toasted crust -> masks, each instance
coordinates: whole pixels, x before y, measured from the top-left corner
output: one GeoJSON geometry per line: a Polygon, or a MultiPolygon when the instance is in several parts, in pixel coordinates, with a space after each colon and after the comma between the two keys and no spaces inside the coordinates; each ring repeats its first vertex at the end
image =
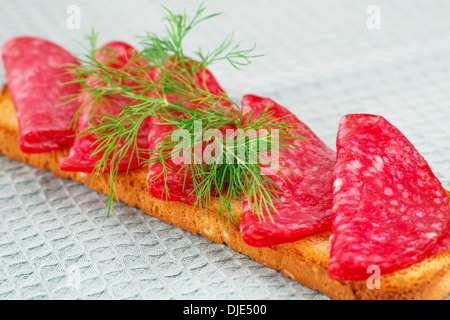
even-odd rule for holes
{"type": "MultiPolygon", "coordinates": [[[[126,174],[121,172],[116,180],[116,192],[118,200],[122,201],[133,207],[138,207],[144,212],[195,234],[200,234],[212,241],[226,244],[233,249],[246,255],[258,262],[282,273],[303,285],[317,290],[334,299],[446,299],[450,293],[450,250],[426,259],[405,269],[380,277],[380,289],[370,289],[366,281],[337,281],[329,277],[327,273],[329,240],[330,232],[326,231],[309,236],[292,243],[263,248],[252,247],[244,243],[238,228],[232,224],[228,225],[212,216],[202,215],[198,209],[186,203],[160,201],[150,196],[146,187],[146,178],[147,174],[145,169],[136,169],[126,174]]],[[[41,169],[49,170],[58,176],[88,185],[98,192],[103,193],[108,192],[108,176],[99,176],[94,179],[90,174],[64,172],[59,169],[58,158],[68,155],[68,148],[54,153],[36,154],[26,154],[21,152],[18,145],[18,127],[14,106],[6,86],[4,86],[0,98],[0,153],[7,157],[41,169]]],[[[243,205],[236,201],[233,205],[233,215],[239,216],[243,205]]]]}

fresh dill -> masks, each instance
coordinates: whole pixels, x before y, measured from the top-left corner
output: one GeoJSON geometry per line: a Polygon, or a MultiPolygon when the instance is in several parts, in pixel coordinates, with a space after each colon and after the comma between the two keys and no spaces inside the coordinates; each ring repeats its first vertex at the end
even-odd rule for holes
{"type": "MultiPolygon", "coordinates": [[[[242,111],[225,93],[210,91],[205,80],[206,68],[215,61],[226,60],[237,70],[261,55],[254,54],[255,46],[245,50],[234,39],[234,34],[228,35],[218,47],[205,53],[198,49],[195,59],[187,56],[183,49],[183,40],[196,25],[219,15],[219,13],[204,15],[205,8],[203,2],[192,18],[185,13],[179,15],[166,8],[166,35],[159,36],[149,31],[139,39],[143,49],[135,53],[121,69],[98,61],[95,50],[97,35],[94,31],[88,38],[89,45],[85,59],[80,59],[83,65],[72,68],[82,88],[83,102],[74,119],[74,126],[83,109],[88,108],[89,127],[78,135],[92,135],[96,137],[94,156],[100,156],[92,176],[109,172],[110,180],[110,192],[107,203],[108,215],[113,209],[115,188],[114,183],[120,170],[119,165],[129,153],[138,157],[141,167],[161,164],[162,169],[158,176],[149,177],[149,182],[168,175],[173,168],[171,158],[178,151],[176,142],[172,140],[171,133],[179,129],[189,133],[189,139],[194,147],[199,137],[194,125],[200,120],[203,125],[200,133],[202,137],[211,129],[219,130],[227,125],[237,129],[260,131],[275,130],[280,133],[276,139],[280,148],[295,148],[289,140],[302,137],[291,129],[292,124],[273,117],[269,107],[258,115],[244,115],[242,111]],[[171,130],[154,150],[140,150],[137,141],[139,129],[148,117],[158,118],[158,125],[171,126],[171,130]],[[102,111],[109,97],[119,96],[128,99],[120,112],[113,114],[102,111]]],[[[195,199],[194,204],[208,214],[214,198],[219,202],[216,217],[226,223],[239,223],[231,212],[231,202],[246,197],[253,212],[263,219],[266,213],[276,212],[276,204],[284,192],[269,176],[260,173],[265,161],[258,153],[253,161],[241,161],[241,155],[250,156],[255,143],[255,136],[249,136],[240,143],[231,147],[218,139],[214,141],[216,149],[226,157],[225,161],[207,163],[206,159],[199,160],[194,148],[188,149],[187,160],[175,173],[184,175],[183,188],[188,184],[192,184],[190,195],[195,199]]],[[[271,143],[273,138],[268,134],[261,143],[271,143]]],[[[170,198],[169,189],[166,182],[165,187],[166,199],[170,198]]]]}

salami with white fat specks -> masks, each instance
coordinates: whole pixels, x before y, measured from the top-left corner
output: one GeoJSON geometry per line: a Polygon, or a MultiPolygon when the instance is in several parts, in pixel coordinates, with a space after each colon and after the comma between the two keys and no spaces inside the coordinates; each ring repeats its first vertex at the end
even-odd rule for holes
{"type": "Polygon", "coordinates": [[[362,114],[352,114],[342,118],[339,127],[337,141],[337,158],[334,173],[331,248],[328,271],[331,277],[338,280],[366,280],[376,269],[382,274],[388,274],[418,262],[449,247],[449,229],[450,213],[449,200],[446,192],[422,156],[400,131],[381,116],[362,114]]]}
{"type": "Polygon", "coordinates": [[[78,83],[67,84],[63,83],[75,80],[75,76],[67,73],[67,64],[78,64],[77,60],[68,51],[49,41],[33,37],[19,37],[9,40],[2,49],[2,57],[5,68],[9,91],[15,106],[18,120],[20,137],[19,144],[22,151],[26,153],[40,153],[58,151],[62,146],[69,145],[73,142],[73,132],[71,128],[71,121],[80,104],[76,101],[60,105],[67,100],[62,97],[78,94],[80,87],[78,83]]]}
{"type": "Polygon", "coordinates": [[[292,129],[300,130],[297,133],[308,139],[298,139],[290,140],[296,145],[295,149],[280,148],[280,168],[278,172],[270,177],[274,182],[278,184],[286,195],[281,197],[281,203],[274,200],[278,213],[271,213],[273,222],[265,214],[265,221],[261,221],[255,213],[250,210],[248,198],[244,198],[242,219],[240,229],[244,240],[247,244],[257,247],[270,246],[295,241],[302,237],[327,229],[331,228],[332,184],[332,176],[336,153],[323,143],[309,128],[290,112],[270,99],[247,95],[242,99],[242,105],[245,113],[255,110],[255,119],[268,105],[273,113],[272,118],[286,117],[277,122],[289,122],[293,124],[292,129]],[[281,168],[282,165],[289,169],[281,168]]]}
{"type": "MultiPolygon", "coordinates": [[[[102,152],[94,154],[96,149],[99,145],[98,136],[93,134],[85,135],[84,130],[88,129],[92,124],[92,119],[89,119],[89,108],[85,107],[82,111],[77,122],[77,130],[79,135],[70,149],[68,157],[59,160],[61,170],[67,171],[91,173],[96,169],[97,163],[104,156],[102,152]]],[[[96,57],[97,61],[109,67],[117,69],[128,67],[128,63],[131,57],[137,52],[133,47],[126,43],[119,41],[114,41],[106,44],[99,48],[96,53],[96,57]]],[[[141,152],[137,154],[140,150],[147,149],[148,143],[147,139],[148,133],[148,119],[145,119],[138,131],[137,140],[138,151],[133,152],[133,148],[129,148],[117,165],[118,170],[134,169],[140,166],[140,159],[146,156],[141,152]]],[[[111,115],[117,114],[121,112],[125,106],[133,103],[133,99],[119,95],[111,94],[102,101],[102,108],[98,108],[99,112],[105,112],[111,115]]],[[[93,79],[88,81],[88,85],[93,87],[105,85],[99,80],[94,77],[93,79]]],[[[111,168],[108,166],[100,170],[107,173],[111,168]]],[[[88,99],[88,95],[83,95],[80,100],[88,99]]],[[[121,148],[124,144],[120,143],[117,148],[121,148]]],[[[92,102],[87,101],[89,105],[92,102]]],[[[124,81],[130,81],[125,79],[124,81]]]]}
{"type": "MultiPolygon", "coordinates": [[[[194,189],[191,170],[187,170],[183,163],[175,164],[172,160],[167,159],[168,166],[165,171],[165,175],[163,175],[164,169],[163,165],[159,161],[150,165],[148,176],[149,180],[148,189],[151,195],[160,200],[185,202],[193,204],[197,199],[194,189]]],[[[162,125],[160,118],[149,117],[148,149],[153,151],[158,149],[164,138],[175,129],[170,125],[162,125]]],[[[212,73],[208,69],[204,69],[195,74],[194,81],[201,89],[209,92],[218,97],[226,97],[225,93],[212,73]]],[[[192,104],[191,108],[202,108],[207,109],[213,107],[202,103],[200,99],[192,104]]],[[[226,100],[220,103],[224,106],[232,108],[232,105],[226,100]]],[[[226,130],[230,126],[225,126],[220,129],[224,135],[226,130]]],[[[176,101],[177,97],[169,95],[167,99],[176,101]]],[[[181,117],[186,116],[181,113],[177,114],[181,117]]]]}

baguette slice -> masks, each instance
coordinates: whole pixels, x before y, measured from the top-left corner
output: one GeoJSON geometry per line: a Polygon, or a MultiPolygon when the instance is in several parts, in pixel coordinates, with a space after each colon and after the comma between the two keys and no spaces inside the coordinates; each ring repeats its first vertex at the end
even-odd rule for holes
{"type": "MultiPolygon", "coordinates": [[[[252,247],[244,243],[238,227],[225,225],[221,220],[216,220],[214,214],[210,217],[201,214],[199,210],[188,204],[177,202],[168,202],[157,200],[149,195],[146,186],[147,169],[137,169],[127,173],[119,173],[116,183],[117,200],[122,201],[133,207],[138,207],[144,212],[192,233],[202,235],[211,241],[226,244],[233,249],[248,256],[256,261],[282,273],[303,285],[319,291],[333,299],[356,299],[360,300],[379,299],[446,299],[450,293],[450,249],[440,254],[428,258],[414,265],[391,274],[380,276],[380,289],[372,289],[366,281],[337,281],[329,277],[327,273],[329,240],[330,231],[320,232],[292,243],[262,248],[252,247]]],[[[90,174],[66,172],[59,170],[58,158],[67,156],[68,149],[52,153],[36,154],[26,154],[20,151],[18,143],[19,135],[15,109],[6,85],[0,95],[0,153],[11,159],[25,163],[40,169],[49,170],[59,177],[68,178],[87,185],[98,192],[106,194],[109,190],[109,179],[107,175],[93,178],[90,174]]],[[[233,205],[233,214],[239,217],[242,210],[242,203],[236,201],[233,205]]]]}

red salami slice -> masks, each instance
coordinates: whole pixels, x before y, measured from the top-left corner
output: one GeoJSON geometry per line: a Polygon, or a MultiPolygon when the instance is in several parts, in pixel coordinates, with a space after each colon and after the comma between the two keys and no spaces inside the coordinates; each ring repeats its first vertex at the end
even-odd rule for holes
{"type": "MultiPolygon", "coordinates": [[[[67,158],[63,158],[59,160],[61,170],[67,171],[91,173],[95,169],[97,162],[101,159],[102,153],[94,155],[93,154],[98,145],[97,141],[99,137],[92,135],[81,137],[76,139],[71,149],[67,158]]],[[[126,66],[131,56],[136,53],[135,49],[126,43],[116,41],[106,44],[98,50],[96,60],[110,67],[119,69],[126,66]]],[[[133,99],[114,95],[110,95],[105,102],[103,108],[99,108],[100,112],[106,112],[111,115],[119,113],[123,108],[123,106],[133,103],[133,99]]],[[[118,165],[118,170],[123,170],[137,168],[140,164],[139,157],[130,148],[118,165]]],[[[146,119],[139,130],[137,144],[139,149],[147,149],[148,145],[148,119],[146,119]]],[[[88,115],[88,108],[84,108],[78,119],[77,126],[77,130],[81,133],[91,125],[88,115]]],[[[88,85],[95,86],[102,85],[99,80],[94,78],[88,85]]],[[[103,168],[104,172],[108,172],[110,168],[103,168]]],[[[141,153],[140,157],[145,157],[141,153]]],[[[87,99],[86,96],[81,99],[87,99]]],[[[122,147],[122,144],[117,147],[122,147]]]]}
{"type": "Polygon", "coordinates": [[[449,200],[439,180],[435,177],[426,161],[400,131],[381,116],[362,114],[346,115],[340,122],[337,140],[337,159],[334,171],[331,250],[328,271],[332,278],[340,280],[363,280],[372,275],[372,268],[379,268],[380,274],[387,274],[409,266],[422,260],[428,256],[442,251],[449,247],[449,231],[450,213],[449,200]]]}
{"type": "MultiPolygon", "coordinates": [[[[161,175],[164,168],[162,164],[158,162],[151,165],[150,167],[148,176],[149,180],[148,188],[151,195],[156,198],[161,200],[176,201],[194,204],[197,199],[194,189],[192,178],[193,172],[189,169],[183,168],[184,163],[175,163],[169,159],[165,164],[169,166],[165,176],[161,175]]],[[[149,145],[149,150],[155,150],[161,142],[163,137],[172,132],[173,128],[169,125],[156,125],[160,121],[154,118],[150,118],[149,145]]],[[[220,130],[223,137],[226,137],[226,129],[235,129],[235,127],[229,126],[223,126],[220,130]]],[[[206,145],[206,143],[201,150],[203,152],[206,145]]]]}
{"type": "Polygon", "coordinates": [[[9,90],[16,109],[19,126],[19,144],[22,151],[26,153],[39,153],[56,151],[65,145],[70,145],[73,141],[73,132],[70,125],[72,119],[80,104],[76,101],[59,106],[64,101],[62,97],[79,93],[80,87],[77,83],[62,85],[66,82],[73,81],[75,77],[66,73],[66,64],[78,64],[77,60],[68,51],[49,41],[33,37],[19,37],[8,41],[4,46],[2,52],[2,57],[5,67],[9,90]]]}
{"type": "MultiPolygon", "coordinates": [[[[168,159],[169,170],[166,170],[167,175],[165,176],[161,175],[164,169],[163,165],[159,162],[155,163],[150,166],[148,176],[149,180],[148,189],[152,196],[160,200],[178,201],[182,202],[191,203],[195,203],[195,195],[191,194],[194,189],[191,177],[190,171],[181,170],[183,166],[183,163],[177,164],[168,159]],[[165,189],[167,185],[168,190],[165,189]]],[[[148,137],[149,141],[149,150],[156,150],[164,137],[172,132],[173,128],[169,125],[164,125],[156,124],[161,122],[159,118],[150,117],[149,122],[149,133],[148,137]]]]}
{"type": "MultiPolygon", "coordinates": [[[[162,176],[163,166],[159,163],[151,164],[148,175],[149,179],[148,190],[152,196],[160,200],[177,201],[189,203],[194,203],[197,197],[192,192],[194,189],[190,170],[186,171],[182,168],[184,163],[176,164],[169,160],[167,162],[169,169],[166,176],[162,176]],[[168,190],[165,189],[167,185],[168,190]]],[[[157,125],[161,121],[157,118],[151,118],[149,128],[149,150],[156,150],[164,137],[174,129],[169,125],[157,125]]],[[[209,70],[205,69],[196,75],[195,82],[200,86],[202,90],[206,90],[219,97],[225,97],[224,89],[222,89],[213,75],[209,70]]],[[[209,108],[200,102],[193,107],[209,108]]],[[[232,106],[224,101],[225,106],[232,106]]],[[[170,97],[176,101],[177,97],[170,97]]],[[[225,128],[220,129],[225,131],[225,128]]]]}
{"type": "Polygon", "coordinates": [[[280,164],[290,169],[289,171],[281,167],[275,175],[270,176],[281,188],[287,195],[281,198],[282,203],[274,202],[279,214],[272,213],[273,223],[268,217],[266,212],[265,221],[260,221],[257,215],[250,210],[248,200],[244,198],[243,214],[240,228],[244,241],[249,245],[258,247],[274,245],[294,241],[305,236],[331,227],[332,185],[332,176],[335,159],[335,152],[325,145],[305,124],[301,122],[290,112],[270,99],[248,95],[243,98],[242,103],[244,110],[255,110],[255,118],[265,108],[269,106],[274,113],[272,117],[276,118],[285,117],[279,122],[289,122],[293,124],[293,129],[306,130],[297,133],[307,138],[307,140],[296,139],[291,141],[299,148],[294,150],[286,148],[280,148],[280,164]],[[288,176],[289,182],[283,175],[288,176]]]}

